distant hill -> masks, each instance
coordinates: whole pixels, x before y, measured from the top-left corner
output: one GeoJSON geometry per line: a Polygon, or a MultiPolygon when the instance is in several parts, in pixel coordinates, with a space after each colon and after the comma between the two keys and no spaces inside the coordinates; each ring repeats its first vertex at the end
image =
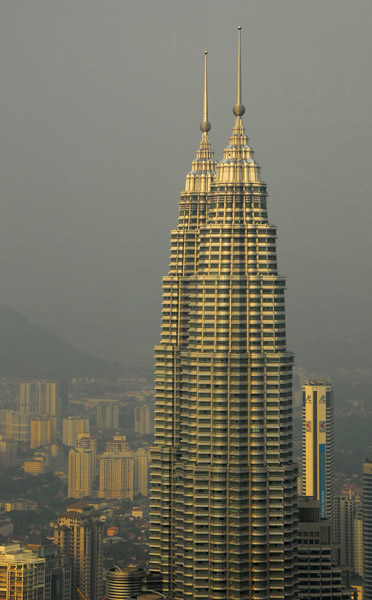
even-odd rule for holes
{"type": "Polygon", "coordinates": [[[363,335],[347,338],[343,338],[330,335],[311,340],[307,340],[291,345],[295,353],[295,362],[297,367],[301,367],[312,377],[320,376],[330,380],[334,384],[336,407],[341,408],[348,404],[363,401],[365,405],[369,404],[372,396],[372,332],[368,332],[363,335]]]}
{"type": "Polygon", "coordinates": [[[120,364],[96,358],[79,350],[75,347],[66,343],[57,335],[33,323],[17,311],[6,306],[0,306],[0,377],[41,378],[52,378],[60,380],[69,380],[75,377],[98,377],[117,378],[129,371],[120,364]]]}
{"type": "Polygon", "coordinates": [[[329,335],[310,340],[304,340],[294,345],[294,350],[297,358],[296,362],[305,367],[304,362],[308,362],[310,368],[320,370],[343,370],[356,369],[371,370],[372,366],[372,331],[361,336],[349,337],[343,338],[329,335]]]}

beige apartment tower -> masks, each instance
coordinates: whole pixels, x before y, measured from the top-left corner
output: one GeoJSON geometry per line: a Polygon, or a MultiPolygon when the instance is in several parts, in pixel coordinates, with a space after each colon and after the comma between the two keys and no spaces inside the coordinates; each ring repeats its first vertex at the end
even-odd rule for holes
{"type": "Polygon", "coordinates": [[[57,434],[60,439],[62,431],[62,420],[67,410],[68,398],[68,390],[66,384],[47,381],[30,381],[28,382],[23,382],[19,384],[19,410],[24,413],[31,413],[51,415],[56,417],[57,434]]]}
{"type": "Polygon", "coordinates": [[[134,461],[132,452],[104,452],[100,458],[100,472],[99,497],[104,498],[116,498],[120,500],[127,498],[133,500],[134,490],[134,461]]]}
{"type": "Polygon", "coordinates": [[[126,439],[126,435],[118,435],[118,434],[114,436],[112,440],[108,441],[106,444],[106,451],[109,452],[115,452],[124,453],[130,450],[129,445],[126,439]]]}
{"type": "Polygon", "coordinates": [[[96,474],[97,468],[97,439],[91,436],[90,433],[79,433],[77,436],[76,448],[91,450],[93,453],[93,458],[94,474],[96,474]]]}
{"type": "Polygon", "coordinates": [[[101,429],[117,429],[119,426],[119,408],[118,403],[108,402],[103,402],[97,405],[97,427],[101,429]]]}
{"type": "Polygon", "coordinates": [[[208,136],[207,90],[205,74],[202,140],[181,196],[178,227],[171,231],[170,271],[163,279],[162,341],[155,347],[156,367],[155,441],[151,457],[151,480],[150,569],[162,573],[164,594],[175,600],[292,600],[296,599],[297,518],[296,501],[297,468],[292,459],[292,355],[286,348],[284,291],[285,280],[278,270],[276,247],[276,227],[269,222],[267,212],[267,191],[241,121],[246,108],[242,105],[240,67],[240,34],[239,30],[237,101],[234,107],[235,124],[222,160],[215,163],[208,136]]]}
{"type": "Polygon", "coordinates": [[[148,497],[148,489],[149,467],[149,450],[146,448],[140,448],[133,453],[134,459],[134,494],[140,493],[144,496],[148,497]]]}
{"type": "Polygon", "coordinates": [[[57,429],[57,420],[55,416],[44,415],[31,419],[31,448],[37,448],[40,446],[50,445],[56,443],[57,429]]]}
{"type": "Polygon", "coordinates": [[[7,469],[16,466],[17,462],[17,455],[18,443],[15,439],[7,438],[0,434],[0,468],[7,469]]]}
{"type": "Polygon", "coordinates": [[[78,417],[71,416],[63,420],[63,430],[62,441],[65,446],[75,447],[78,440],[79,434],[85,433],[89,434],[90,430],[89,419],[78,417]]]}
{"type": "Polygon", "coordinates": [[[9,438],[15,439],[20,442],[30,442],[31,432],[31,420],[34,415],[8,409],[0,409],[0,434],[9,438]]]}
{"type": "Polygon", "coordinates": [[[68,482],[68,498],[83,498],[92,495],[93,486],[95,471],[95,457],[93,451],[89,449],[79,448],[69,450],[69,457],[68,482]]]}
{"type": "Polygon", "coordinates": [[[135,432],[141,435],[148,435],[153,433],[153,413],[152,409],[149,405],[145,404],[145,405],[136,406],[134,412],[134,426],[135,432]]]}

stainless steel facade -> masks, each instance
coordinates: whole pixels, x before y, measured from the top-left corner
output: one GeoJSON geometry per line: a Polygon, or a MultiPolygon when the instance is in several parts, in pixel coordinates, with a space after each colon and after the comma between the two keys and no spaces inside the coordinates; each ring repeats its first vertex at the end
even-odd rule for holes
{"type": "Polygon", "coordinates": [[[142,584],[146,574],[145,570],[132,567],[120,568],[115,566],[107,570],[105,575],[106,585],[106,600],[124,600],[130,598],[131,596],[140,592],[142,588],[142,584]]]}
{"type": "Polygon", "coordinates": [[[292,354],[286,350],[284,299],[285,279],[278,274],[276,250],[276,228],[268,222],[266,188],[244,130],[242,119],[245,109],[241,102],[240,63],[240,40],[239,36],[237,103],[234,107],[235,124],[222,160],[215,163],[208,137],[206,78],[201,143],[181,196],[179,225],[171,234],[171,256],[169,273],[163,280],[162,338],[155,349],[156,366],[155,446],[152,455],[151,498],[151,569],[161,571],[163,578],[163,592],[173,599],[216,600],[295,599],[296,526],[296,468],[292,461],[292,354]]]}

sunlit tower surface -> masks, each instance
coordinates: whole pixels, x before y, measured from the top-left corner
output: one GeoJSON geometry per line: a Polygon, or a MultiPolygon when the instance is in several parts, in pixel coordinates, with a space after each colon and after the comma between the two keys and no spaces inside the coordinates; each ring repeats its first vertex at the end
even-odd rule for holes
{"type": "Polygon", "coordinates": [[[208,136],[207,93],[206,67],[204,82],[204,105],[201,143],[181,194],[179,224],[171,233],[171,256],[169,273],[163,280],[162,338],[155,349],[156,368],[155,443],[152,454],[151,497],[151,569],[161,571],[163,578],[163,592],[173,599],[214,600],[295,599],[296,583],[295,571],[297,518],[296,503],[296,468],[292,460],[292,354],[286,350],[284,299],[285,279],[277,273],[276,228],[268,222],[266,188],[244,131],[242,117],[245,111],[241,98],[240,33],[239,29],[237,101],[234,107],[235,125],[222,161],[215,163],[208,136]]]}
{"type": "MultiPolygon", "coordinates": [[[[312,496],[320,501],[320,517],[330,519],[334,527],[335,494],[334,489],[334,411],[333,386],[326,382],[313,380],[306,383],[303,387],[302,432],[302,488],[304,496],[312,496]]],[[[334,540],[334,530],[331,536],[334,540]]]]}

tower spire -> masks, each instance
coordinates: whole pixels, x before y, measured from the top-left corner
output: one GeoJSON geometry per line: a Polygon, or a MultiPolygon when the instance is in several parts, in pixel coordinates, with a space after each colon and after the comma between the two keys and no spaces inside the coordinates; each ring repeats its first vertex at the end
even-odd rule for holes
{"type": "Polygon", "coordinates": [[[237,97],[236,104],[233,108],[233,112],[238,118],[242,116],[245,112],[245,108],[242,103],[241,82],[241,26],[238,26],[238,57],[237,80],[237,97]]]}
{"type": "Polygon", "coordinates": [[[207,84],[207,56],[208,52],[204,50],[204,57],[205,55],[204,64],[204,86],[203,109],[203,120],[200,125],[200,128],[203,134],[207,134],[211,129],[211,125],[208,121],[208,107],[207,84]]]}

